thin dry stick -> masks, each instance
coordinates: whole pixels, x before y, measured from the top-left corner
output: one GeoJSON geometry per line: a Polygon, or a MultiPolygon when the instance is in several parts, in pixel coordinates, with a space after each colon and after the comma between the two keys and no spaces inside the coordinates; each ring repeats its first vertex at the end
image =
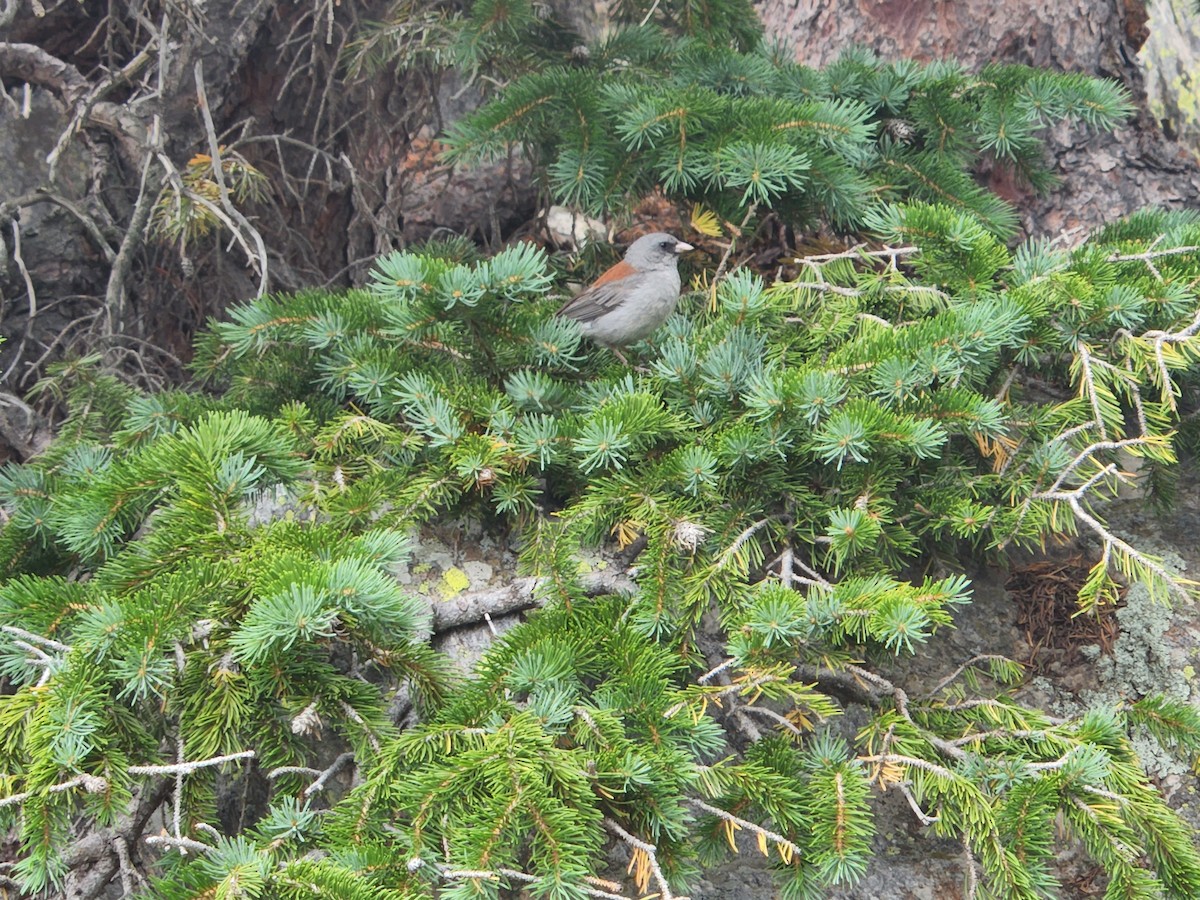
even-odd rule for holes
{"type": "MultiPolygon", "coordinates": [[[[104,255],[106,262],[111,263],[115,257],[115,253],[94,218],[76,203],[61,195],[44,188],[36,188],[28,193],[0,204],[0,217],[6,217],[17,210],[39,203],[48,202],[58,206],[72,215],[82,226],[92,239],[97,248],[104,255]]],[[[5,260],[0,254],[0,264],[5,260]]]]}
{"type": "Polygon", "coordinates": [[[86,96],[78,97],[78,90],[87,85],[79,75],[81,85],[75,85],[75,109],[72,119],[46,158],[48,165],[48,182],[55,182],[59,160],[75,136],[88,121],[99,122],[108,126],[118,139],[119,146],[127,150],[131,139],[136,140],[141,129],[141,123],[129,115],[122,115],[123,109],[112,104],[100,104],[101,97],[127,81],[151,60],[150,48],[155,44],[152,38],[150,45],[140,51],[120,70],[89,89],[86,96]]]}
{"type": "Polygon", "coordinates": [[[197,60],[194,67],[194,77],[196,85],[198,104],[205,126],[208,139],[213,172],[219,193],[222,207],[253,239],[257,248],[257,257],[251,255],[250,263],[259,270],[260,278],[257,296],[261,297],[266,293],[268,282],[268,260],[264,241],[260,233],[232,203],[225,180],[220,146],[218,142],[204,85],[202,60],[197,60]]]}
{"type": "Polygon", "coordinates": [[[142,245],[144,233],[153,208],[154,194],[148,190],[148,177],[154,154],[148,153],[143,163],[138,195],[131,220],[122,239],[120,247],[113,260],[106,286],[104,306],[106,315],[107,331],[110,333],[124,331],[124,310],[126,295],[125,284],[137,249],[142,245]]]}
{"type": "Polygon", "coordinates": [[[660,0],[654,0],[654,2],[648,10],[639,24],[640,28],[646,26],[660,5],[660,0]]]}
{"type": "Polygon", "coordinates": [[[23,259],[21,247],[21,232],[18,219],[14,217],[11,222],[13,237],[13,245],[12,258],[16,264],[24,282],[29,300],[29,311],[25,326],[18,348],[13,354],[13,361],[6,369],[0,379],[6,382],[23,354],[23,350],[32,332],[33,323],[38,311],[38,304],[36,291],[31,276],[23,259]]]}
{"type": "Polygon", "coordinates": [[[318,778],[305,788],[302,795],[307,797],[321,790],[331,777],[347,765],[353,762],[355,758],[353,752],[344,752],[338,756],[330,766],[320,773],[318,778]]]}
{"type": "Polygon", "coordinates": [[[975,858],[970,846],[969,832],[964,829],[962,836],[962,842],[967,878],[967,887],[965,900],[975,900],[978,889],[978,876],[975,858]]]}
{"type": "Polygon", "coordinates": [[[732,237],[724,253],[712,280],[714,295],[717,286],[722,279],[730,258],[737,244],[737,240],[746,226],[757,210],[757,202],[751,204],[737,229],[737,234],[732,237]]]}

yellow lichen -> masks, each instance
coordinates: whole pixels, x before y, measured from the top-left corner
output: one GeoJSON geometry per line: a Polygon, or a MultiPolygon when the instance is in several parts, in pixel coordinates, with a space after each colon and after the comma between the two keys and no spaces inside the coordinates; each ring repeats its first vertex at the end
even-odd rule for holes
{"type": "Polygon", "coordinates": [[[438,586],[438,591],[444,599],[449,599],[457,595],[470,586],[470,580],[464,571],[456,567],[452,567],[444,572],[438,586]]]}

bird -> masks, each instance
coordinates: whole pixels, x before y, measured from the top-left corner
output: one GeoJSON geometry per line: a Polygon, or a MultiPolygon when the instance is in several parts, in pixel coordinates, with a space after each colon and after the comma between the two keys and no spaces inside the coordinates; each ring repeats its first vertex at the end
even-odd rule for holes
{"type": "Polygon", "coordinates": [[[622,260],[603,273],[595,282],[561,307],[555,315],[577,322],[584,336],[609,349],[627,366],[627,361],[619,349],[649,336],[674,312],[680,294],[681,281],[678,271],[678,258],[695,247],[667,233],[657,232],[641,236],[629,246],[622,260]]]}

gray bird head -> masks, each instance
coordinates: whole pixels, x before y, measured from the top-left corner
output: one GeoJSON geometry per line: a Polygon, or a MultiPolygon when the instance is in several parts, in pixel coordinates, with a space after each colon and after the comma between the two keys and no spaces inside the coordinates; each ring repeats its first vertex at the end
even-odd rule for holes
{"type": "Polygon", "coordinates": [[[628,264],[643,272],[659,269],[676,268],[679,254],[695,249],[691,245],[682,241],[667,233],[658,232],[642,236],[632,243],[625,254],[624,259],[628,264]]]}

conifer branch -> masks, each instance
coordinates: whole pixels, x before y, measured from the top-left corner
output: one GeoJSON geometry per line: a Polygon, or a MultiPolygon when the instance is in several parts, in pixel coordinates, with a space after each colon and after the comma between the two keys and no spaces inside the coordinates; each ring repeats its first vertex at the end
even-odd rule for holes
{"type": "Polygon", "coordinates": [[[847,250],[822,254],[812,254],[795,258],[795,262],[814,268],[820,268],[826,264],[837,260],[882,259],[886,260],[890,269],[897,270],[899,257],[921,253],[921,248],[913,245],[867,249],[867,244],[859,243],[847,250]]]}
{"type": "Polygon", "coordinates": [[[988,708],[1002,710],[1006,708],[1006,704],[994,698],[974,698],[957,702],[944,702],[936,704],[936,709],[947,712],[961,712],[975,709],[988,708]]]}
{"type": "Polygon", "coordinates": [[[1106,790],[1092,785],[1082,785],[1080,790],[1094,795],[1102,797],[1113,802],[1119,806],[1128,806],[1130,802],[1130,798],[1121,795],[1113,791],[1106,790]]]}
{"type": "Polygon", "coordinates": [[[1178,575],[1171,572],[1155,560],[1138,550],[1126,541],[1116,536],[1098,519],[1087,510],[1082,501],[1083,494],[1076,490],[1071,491],[1048,491],[1035,493],[1032,499],[1042,499],[1067,503],[1077,519],[1083,522],[1101,541],[1105,549],[1105,562],[1109,560],[1111,552],[1119,552],[1153,574],[1157,578],[1182,601],[1187,603],[1192,596],[1178,575]]]}
{"type": "Polygon", "coordinates": [[[798,558],[792,560],[795,569],[799,570],[799,573],[793,573],[793,577],[799,579],[803,583],[819,587],[823,589],[830,590],[834,587],[832,583],[818,572],[809,564],[798,558]]]}
{"type": "Polygon", "coordinates": [[[718,568],[725,568],[731,559],[736,558],[746,543],[760,530],[772,522],[778,520],[779,516],[771,516],[754,522],[735,537],[733,541],[720,556],[717,563],[718,568]]]}
{"type": "Polygon", "coordinates": [[[739,707],[740,711],[744,713],[758,715],[772,720],[788,731],[796,737],[801,737],[806,733],[784,716],[769,708],[753,704],[745,704],[739,707]]]}
{"type": "Polygon", "coordinates": [[[724,660],[716,666],[701,675],[697,677],[696,681],[701,684],[709,681],[725,672],[736,663],[736,659],[731,657],[724,660]]]}
{"type": "Polygon", "coordinates": [[[40,648],[24,640],[14,639],[13,645],[30,653],[34,658],[26,661],[28,665],[41,668],[42,672],[39,677],[38,686],[42,686],[48,682],[52,673],[52,668],[55,663],[55,658],[48,655],[40,648]]]}
{"type": "Polygon", "coordinates": [[[893,784],[889,784],[888,787],[895,787],[905,799],[913,813],[921,824],[927,827],[935,824],[939,821],[940,817],[935,815],[930,815],[923,810],[906,782],[901,781],[893,784]]]}
{"type": "Polygon", "coordinates": [[[152,846],[178,850],[184,857],[190,852],[204,854],[210,853],[213,848],[207,844],[185,836],[163,835],[150,835],[143,838],[146,844],[152,846]]]}
{"type": "Polygon", "coordinates": [[[215,840],[219,841],[222,837],[222,834],[214,827],[205,822],[196,822],[193,827],[197,830],[207,834],[215,840]]]}
{"type": "Polygon", "coordinates": [[[378,737],[361,716],[348,702],[343,700],[338,702],[346,717],[361,727],[370,745],[375,752],[379,753],[382,748],[378,737]]]}
{"type": "Polygon", "coordinates": [[[273,769],[267,773],[266,777],[271,780],[288,775],[295,775],[314,776],[322,774],[322,770],[306,766],[283,766],[273,769]]]}
{"type": "Polygon", "coordinates": [[[782,586],[786,589],[791,589],[795,574],[795,570],[794,553],[789,543],[782,550],[776,561],[778,565],[779,569],[778,575],[782,586]]]}
{"type": "Polygon", "coordinates": [[[847,665],[846,669],[854,675],[872,684],[892,698],[897,713],[908,723],[919,730],[927,741],[945,755],[956,760],[967,759],[967,754],[961,748],[920,726],[911,715],[907,693],[901,688],[882,677],[854,665],[847,665]]]}
{"type": "Polygon", "coordinates": [[[17,626],[9,625],[2,625],[0,629],[8,633],[25,639],[31,642],[43,645],[57,652],[64,654],[71,652],[71,647],[58,641],[28,631],[17,626]]]}
{"type": "MultiPolygon", "coordinates": [[[[863,762],[873,763],[881,766],[886,765],[904,766],[919,769],[930,773],[948,781],[955,781],[957,776],[950,769],[924,759],[907,755],[891,753],[881,753],[858,757],[863,762]]],[[[962,752],[958,751],[961,756],[965,756],[962,752]]]]}
{"type": "MultiPolygon", "coordinates": [[[[951,743],[957,746],[965,746],[973,744],[981,744],[990,740],[1038,740],[1044,738],[1047,733],[1046,729],[995,729],[990,731],[980,732],[974,732],[951,740],[951,743]]],[[[1063,724],[1063,720],[1051,720],[1050,725],[1063,724]]]]}
{"type": "Polygon", "coordinates": [[[1057,760],[1038,762],[1026,762],[1024,767],[1030,771],[1052,771],[1061,769],[1073,758],[1073,751],[1069,751],[1057,760]]]}
{"type": "Polygon", "coordinates": [[[1139,253],[1124,254],[1118,253],[1112,254],[1106,258],[1110,262],[1140,261],[1146,263],[1149,268],[1159,281],[1163,280],[1161,274],[1152,264],[1154,260],[1187,254],[1200,253],[1200,245],[1190,245],[1171,247],[1160,250],[1153,249],[1161,243],[1165,236],[1160,234],[1153,240],[1148,249],[1139,253]]]}
{"type": "MultiPolygon", "coordinates": [[[[1080,450],[1066,466],[1045,493],[1060,493],[1066,481],[1072,477],[1081,464],[1091,461],[1097,453],[1147,446],[1152,442],[1145,435],[1133,438],[1114,441],[1107,440],[1095,442],[1080,450]]],[[[1120,474],[1114,464],[1104,465],[1098,474],[1089,477],[1087,481],[1068,492],[1080,496],[1087,494],[1091,487],[1109,475],[1120,474]]]]}
{"type": "Polygon", "coordinates": [[[786,850],[796,858],[802,858],[804,854],[803,849],[782,835],[733,814],[725,810],[707,803],[697,798],[687,797],[686,802],[738,828],[763,836],[786,850]]]}
{"type": "Polygon", "coordinates": [[[659,894],[662,900],[687,900],[687,897],[675,897],[658,861],[656,845],[640,839],[631,834],[615,821],[607,817],[603,821],[604,826],[611,832],[631,847],[645,855],[649,867],[659,888],[659,894]]]}
{"type": "MultiPolygon", "coordinates": [[[[480,869],[458,869],[438,865],[439,876],[450,880],[465,879],[479,879],[495,881],[505,878],[527,884],[537,883],[539,879],[534,875],[509,868],[499,868],[494,870],[480,869]]],[[[624,895],[594,885],[601,884],[607,887],[617,887],[612,883],[588,876],[583,879],[587,884],[579,887],[582,892],[599,900],[632,900],[624,895]]]]}
{"type": "Polygon", "coordinates": [[[326,769],[318,773],[318,777],[303,790],[303,796],[308,797],[323,789],[328,780],[354,761],[356,756],[351,752],[343,752],[326,769]]]}
{"type": "Polygon", "coordinates": [[[1007,663],[1011,661],[1006,657],[998,654],[977,654],[968,659],[926,691],[923,696],[931,698],[935,696],[956,680],[965,672],[978,664],[994,661],[1007,663]]]}
{"type": "MultiPolygon", "coordinates": [[[[53,794],[63,793],[79,787],[90,793],[101,793],[107,790],[110,783],[104,778],[86,774],[82,774],[66,781],[51,785],[43,789],[46,793],[53,794]]],[[[0,808],[22,803],[39,792],[27,791],[0,798],[0,808]]]]}
{"type": "Polygon", "coordinates": [[[961,838],[964,856],[964,865],[966,872],[966,890],[964,900],[976,900],[979,884],[976,859],[971,847],[971,837],[968,831],[964,829],[961,838]]]}
{"type": "Polygon", "coordinates": [[[197,761],[181,762],[173,764],[146,766],[137,765],[128,767],[129,774],[160,775],[183,775],[190,774],[202,768],[218,765],[237,760],[255,758],[255,751],[247,750],[197,761]]]}
{"type": "Polygon", "coordinates": [[[1076,351],[1076,357],[1080,363],[1081,379],[1085,388],[1085,393],[1092,409],[1092,423],[1099,433],[1102,440],[1107,441],[1108,437],[1093,372],[1093,358],[1087,347],[1081,344],[1076,351]]]}

